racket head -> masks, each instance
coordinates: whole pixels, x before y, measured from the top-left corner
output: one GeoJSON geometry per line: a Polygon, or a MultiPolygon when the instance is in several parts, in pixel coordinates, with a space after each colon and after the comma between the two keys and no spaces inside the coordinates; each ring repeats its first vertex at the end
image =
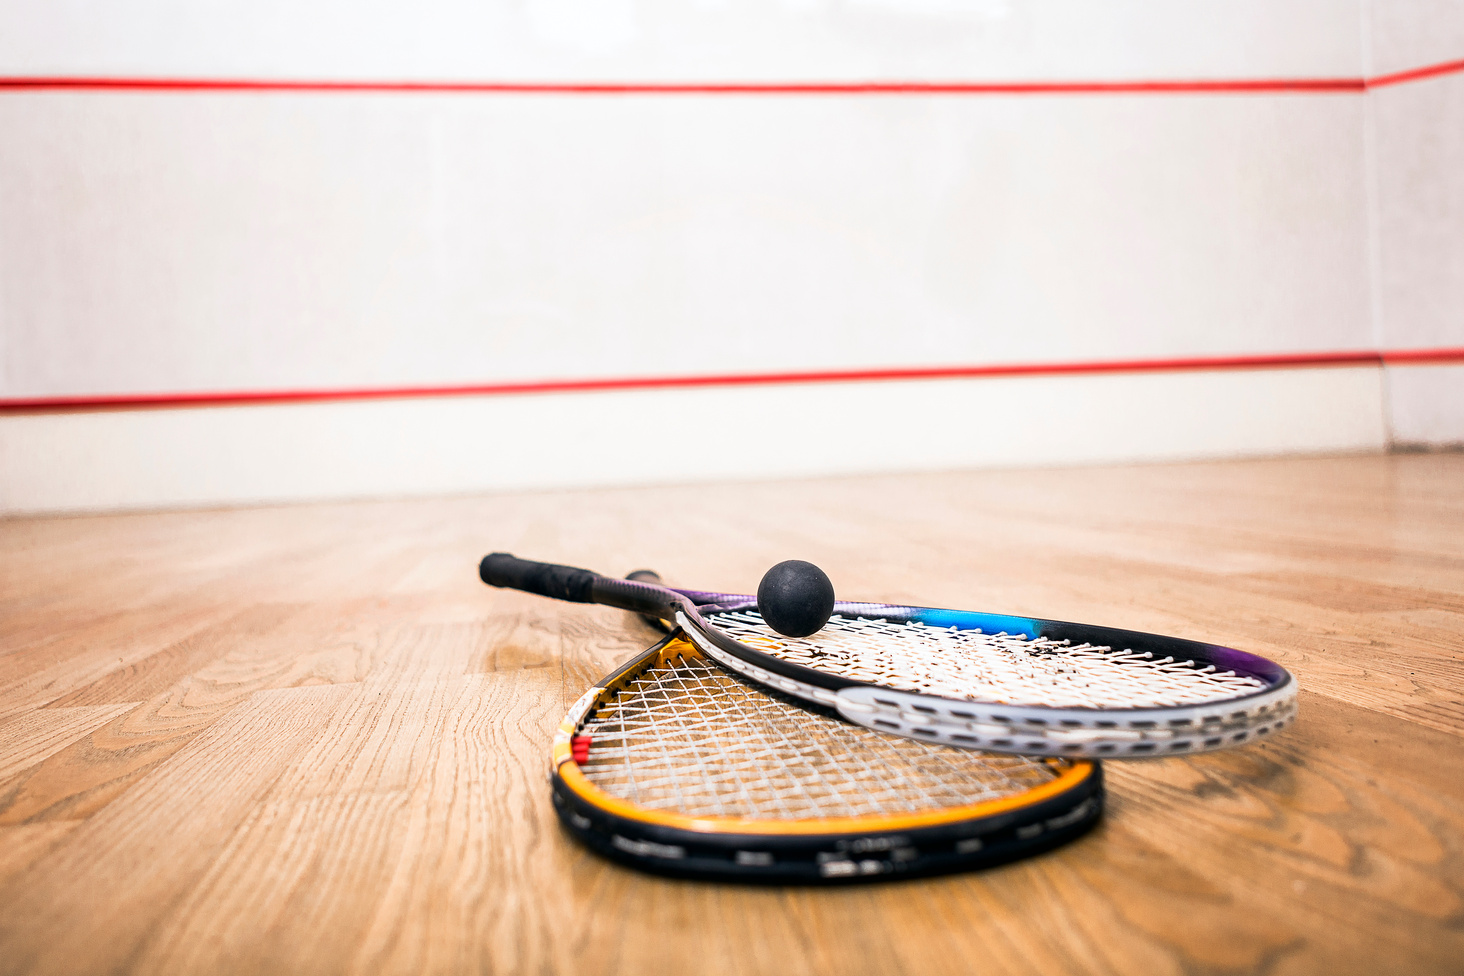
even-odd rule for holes
{"type": "Polygon", "coordinates": [[[686,600],[674,617],[701,649],[726,668],[760,684],[837,711],[851,721],[903,736],[960,747],[1034,755],[1105,758],[1185,754],[1237,746],[1284,728],[1295,719],[1297,684],[1284,668],[1264,658],[1227,647],[1145,633],[1045,619],[934,608],[839,602],[826,628],[809,638],[787,638],[760,621],[754,596],[679,590],[686,600]]]}
{"type": "Polygon", "coordinates": [[[923,743],[864,728],[740,680],[713,663],[680,633],[674,633],[606,678],[575,702],[555,736],[551,759],[553,804],[565,828],[593,850],[634,867],[677,876],[776,883],[830,883],[943,873],[1009,861],[1057,846],[1091,829],[1102,813],[1102,768],[1091,762],[990,755],[923,743]]]}

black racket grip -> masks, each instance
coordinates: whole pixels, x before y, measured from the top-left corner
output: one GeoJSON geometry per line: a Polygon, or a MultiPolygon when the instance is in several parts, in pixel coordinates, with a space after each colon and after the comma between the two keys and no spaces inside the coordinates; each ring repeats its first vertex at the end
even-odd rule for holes
{"type": "Polygon", "coordinates": [[[484,583],[497,587],[511,588],[564,601],[588,603],[595,602],[592,591],[595,581],[601,577],[592,571],[579,568],[520,559],[508,553],[494,553],[484,557],[480,564],[480,577],[484,583]]]}

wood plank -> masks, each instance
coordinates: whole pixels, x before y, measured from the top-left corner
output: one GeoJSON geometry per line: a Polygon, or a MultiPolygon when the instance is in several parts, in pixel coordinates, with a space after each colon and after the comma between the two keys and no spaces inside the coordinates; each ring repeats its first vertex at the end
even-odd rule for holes
{"type": "Polygon", "coordinates": [[[37,710],[16,715],[0,722],[0,742],[4,745],[0,755],[0,784],[49,757],[131,707],[131,703],[37,710]]]}
{"type": "Polygon", "coordinates": [[[364,669],[361,645],[340,639],[351,631],[330,620],[313,628],[309,618],[293,629],[278,626],[295,615],[296,608],[267,605],[238,614],[233,627],[217,628],[159,650],[134,669],[116,670],[74,693],[75,700],[100,700],[158,689],[152,696],[27,769],[0,782],[0,824],[84,818],[96,812],[255,693],[264,689],[356,681],[364,669]]]}
{"type": "Polygon", "coordinates": [[[12,715],[56,701],[77,688],[98,681],[117,670],[134,667],[164,648],[237,613],[237,608],[212,604],[135,608],[100,614],[37,613],[30,621],[20,614],[22,623],[10,629],[7,638],[14,646],[0,654],[0,716],[12,715]]]}
{"type": "Polygon", "coordinates": [[[111,971],[130,966],[144,947],[152,927],[207,870],[232,825],[246,819],[300,750],[318,735],[333,702],[348,693],[346,686],[324,686],[263,693],[247,709],[205,734],[205,740],[182,754],[163,774],[135,782],[125,803],[99,811],[59,846],[10,881],[6,888],[25,895],[9,903],[0,935],[0,971],[9,973],[88,972],[111,971]],[[76,939],[77,924],[84,924],[89,937],[76,939]]]}
{"type": "Polygon", "coordinates": [[[27,870],[38,860],[60,845],[81,822],[75,821],[51,822],[0,827],[0,884],[9,882],[11,878],[27,870]]]}

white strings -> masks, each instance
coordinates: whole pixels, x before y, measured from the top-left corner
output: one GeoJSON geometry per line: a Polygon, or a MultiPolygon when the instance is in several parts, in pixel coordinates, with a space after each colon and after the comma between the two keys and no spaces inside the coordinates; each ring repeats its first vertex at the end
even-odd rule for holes
{"type": "Polygon", "coordinates": [[[977,753],[898,738],[829,718],[732,678],[704,659],[681,659],[649,669],[582,722],[579,734],[590,738],[588,760],[580,764],[589,780],[603,791],[646,807],[693,815],[777,819],[880,816],[959,806],[1022,793],[1054,779],[1065,766],[1042,760],[977,753]]]}
{"type": "Polygon", "coordinates": [[[820,632],[808,638],[788,638],[773,631],[754,610],[707,615],[708,622],[728,635],[759,650],[812,669],[894,689],[968,700],[1027,706],[1105,708],[1168,707],[1227,700],[1265,689],[1263,681],[1181,658],[1161,657],[1119,648],[928,626],[922,623],[834,616],[820,632]]]}

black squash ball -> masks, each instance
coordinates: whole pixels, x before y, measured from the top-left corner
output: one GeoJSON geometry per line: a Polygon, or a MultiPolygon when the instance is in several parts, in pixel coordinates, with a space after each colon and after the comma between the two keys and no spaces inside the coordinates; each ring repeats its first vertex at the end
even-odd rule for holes
{"type": "Polygon", "coordinates": [[[833,611],[835,596],[831,581],[823,571],[811,563],[800,560],[787,560],[772,567],[763,577],[757,592],[758,609],[765,622],[780,634],[791,637],[807,637],[819,631],[828,621],[833,611]]]}

